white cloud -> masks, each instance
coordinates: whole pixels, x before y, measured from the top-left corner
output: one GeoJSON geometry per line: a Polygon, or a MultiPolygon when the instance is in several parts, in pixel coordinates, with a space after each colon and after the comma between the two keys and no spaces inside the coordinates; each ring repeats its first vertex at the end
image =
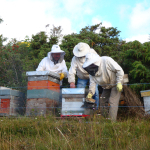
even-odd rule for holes
{"type": "Polygon", "coordinates": [[[107,27],[105,28],[112,27],[112,24],[111,23],[107,21],[103,21],[100,19],[98,18],[100,17],[94,17],[92,20],[92,24],[97,24],[101,22],[102,22],[102,26],[103,26],[107,27]]]}
{"type": "Polygon", "coordinates": [[[129,9],[132,7],[128,5],[120,5],[119,7],[119,11],[120,19],[122,20],[126,18],[127,17],[129,17],[129,9]]]}
{"type": "Polygon", "coordinates": [[[135,41],[136,40],[142,43],[150,41],[149,39],[149,35],[147,34],[143,35],[139,35],[128,38],[124,39],[126,42],[135,41]]]}
{"type": "Polygon", "coordinates": [[[52,1],[54,0],[45,1],[23,0],[14,0],[10,1],[6,0],[1,0],[1,7],[0,12],[1,16],[0,17],[3,18],[4,22],[0,24],[0,33],[4,35],[3,36],[8,38],[9,40],[12,38],[17,38],[17,40],[24,40],[25,36],[28,35],[31,39],[31,35],[37,33],[41,31],[50,31],[44,27],[48,24],[57,26],[62,26],[63,30],[63,34],[68,34],[74,31],[71,28],[71,21],[70,19],[61,17],[61,20],[59,17],[55,17],[55,15],[58,11],[59,4],[59,0],[52,1]]]}
{"type": "Polygon", "coordinates": [[[144,3],[138,3],[134,9],[133,7],[133,10],[130,16],[130,20],[129,27],[131,33],[135,34],[139,33],[137,34],[144,34],[148,33],[146,34],[150,33],[150,6],[143,2],[144,3]]]}
{"type": "Polygon", "coordinates": [[[89,1],[85,0],[62,0],[64,7],[65,10],[71,14],[74,14],[74,17],[79,17],[83,15],[84,14],[91,14],[93,10],[92,9],[94,5],[92,0],[87,0],[89,1]]]}
{"type": "MultiPolygon", "coordinates": [[[[99,26],[103,26],[107,28],[110,27],[112,27],[112,24],[110,22],[106,21],[101,21],[100,17],[95,17],[92,19],[92,23],[93,25],[98,24],[102,22],[102,25],[99,26]]],[[[100,29],[98,29],[94,32],[99,33],[100,31],[100,29]]]]}
{"type": "Polygon", "coordinates": [[[31,39],[32,34],[35,34],[41,31],[49,31],[51,26],[53,25],[57,26],[61,26],[63,30],[62,34],[69,34],[76,31],[72,29],[74,25],[76,27],[74,28],[79,28],[82,23],[83,27],[86,25],[86,18],[84,18],[84,15],[88,15],[92,13],[95,5],[92,0],[80,0],[48,0],[1,0],[1,2],[0,17],[3,18],[4,22],[0,24],[0,34],[4,34],[2,35],[10,40],[11,38],[15,38],[18,40],[24,40],[24,39],[26,35],[30,37],[31,39]],[[46,24],[50,24],[50,28],[45,28],[46,24]]]}

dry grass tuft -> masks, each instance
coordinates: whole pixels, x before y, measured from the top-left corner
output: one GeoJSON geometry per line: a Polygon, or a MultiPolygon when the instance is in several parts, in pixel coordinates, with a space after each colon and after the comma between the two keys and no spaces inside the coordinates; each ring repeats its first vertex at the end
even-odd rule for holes
{"type": "Polygon", "coordinates": [[[138,117],[143,117],[145,112],[143,106],[142,102],[141,101],[137,95],[131,88],[126,86],[125,84],[123,87],[124,90],[123,95],[124,93],[124,98],[127,108],[128,115],[132,115],[138,117]]]}

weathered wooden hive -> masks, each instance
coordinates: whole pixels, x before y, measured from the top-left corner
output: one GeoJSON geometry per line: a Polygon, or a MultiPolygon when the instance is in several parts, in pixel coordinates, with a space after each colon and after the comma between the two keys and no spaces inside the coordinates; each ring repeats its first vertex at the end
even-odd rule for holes
{"type": "Polygon", "coordinates": [[[146,90],[144,91],[140,91],[141,95],[141,97],[143,97],[144,106],[145,112],[146,115],[150,115],[150,90],[146,90]]]}
{"type": "Polygon", "coordinates": [[[75,116],[82,117],[88,116],[85,113],[85,108],[81,107],[84,105],[85,97],[85,88],[62,88],[62,104],[61,117],[75,116]]]}
{"type": "Polygon", "coordinates": [[[21,92],[17,90],[12,90],[14,89],[4,87],[0,87],[0,116],[13,116],[24,115],[25,109],[25,97],[24,93],[21,92]]]}
{"type": "Polygon", "coordinates": [[[27,77],[28,75],[27,93],[27,97],[26,114],[27,116],[38,115],[45,115],[55,111],[55,110],[58,106],[59,102],[60,88],[60,75],[53,72],[47,71],[31,71],[26,73],[27,77]]]}

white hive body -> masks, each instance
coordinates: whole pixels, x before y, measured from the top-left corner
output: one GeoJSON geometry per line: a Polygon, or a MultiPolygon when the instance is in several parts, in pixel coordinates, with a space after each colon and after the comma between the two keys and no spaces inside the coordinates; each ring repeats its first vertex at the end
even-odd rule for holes
{"type": "Polygon", "coordinates": [[[61,116],[80,116],[84,115],[84,108],[80,107],[84,104],[85,98],[85,89],[83,88],[62,88],[62,107],[61,116]]]}

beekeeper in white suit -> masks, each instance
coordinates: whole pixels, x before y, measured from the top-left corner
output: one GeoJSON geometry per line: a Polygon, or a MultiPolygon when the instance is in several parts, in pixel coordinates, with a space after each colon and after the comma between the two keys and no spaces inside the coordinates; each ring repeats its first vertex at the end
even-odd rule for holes
{"type": "Polygon", "coordinates": [[[60,80],[62,80],[65,76],[66,78],[68,73],[66,65],[64,58],[65,52],[63,50],[62,51],[58,45],[53,45],[50,52],[48,52],[47,57],[43,58],[39,64],[37,69],[35,70],[38,71],[50,71],[60,74],[60,80]]]}
{"type": "Polygon", "coordinates": [[[119,64],[110,57],[105,56],[101,57],[100,56],[96,54],[89,53],[86,55],[85,62],[83,65],[83,67],[90,75],[90,83],[89,92],[87,96],[87,99],[92,97],[92,96],[95,92],[96,84],[98,84],[102,86],[103,90],[100,100],[100,102],[101,112],[104,117],[110,117],[111,120],[116,121],[118,109],[119,100],[121,95],[124,72],[123,70],[119,65],[119,64]],[[108,102],[110,105],[109,110],[108,107],[108,102]]]}
{"type": "MultiPolygon", "coordinates": [[[[69,70],[68,79],[69,84],[70,82],[70,88],[74,88],[76,87],[75,84],[75,75],[77,74],[78,79],[77,80],[77,88],[85,88],[89,82],[89,75],[87,71],[86,71],[82,68],[83,64],[85,61],[85,55],[88,53],[93,53],[97,54],[95,50],[91,48],[90,47],[87,43],[79,42],[81,43],[79,43],[74,47],[73,51],[74,57],[73,57],[71,62],[71,66],[69,70]]],[[[94,101],[96,104],[98,109],[99,105],[99,97],[98,84],[96,87],[95,93],[93,93],[93,98],[95,99],[94,101]],[[95,101],[96,99],[96,103],[95,101]]]]}

